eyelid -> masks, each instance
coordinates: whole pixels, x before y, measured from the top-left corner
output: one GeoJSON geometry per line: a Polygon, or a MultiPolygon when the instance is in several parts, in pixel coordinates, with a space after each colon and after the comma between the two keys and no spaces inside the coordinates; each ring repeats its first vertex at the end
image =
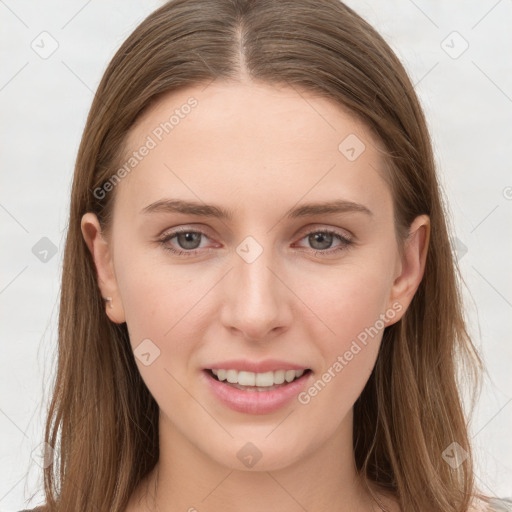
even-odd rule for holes
{"type": "MultiPolygon", "coordinates": [[[[310,225],[303,228],[299,231],[299,234],[294,236],[299,242],[309,235],[316,233],[328,233],[338,238],[340,245],[324,250],[316,250],[310,247],[310,250],[323,256],[328,256],[341,251],[346,250],[355,244],[355,236],[347,230],[337,227],[336,228],[318,224],[316,225],[310,225]]],[[[203,227],[196,227],[192,224],[166,229],[158,238],[158,242],[168,251],[177,255],[195,256],[196,254],[208,252],[213,248],[209,247],[192,249],[188,250],[177,248],[172,248],[167,245],[170,240],[181,233],[194,233],[199,234],[211,240],[207,230],[203,227]]],[[[309,248],[301,247],[306,250],[309,248]]]]}
{"type": "MultiPolygon", "coordinates": [[[[314,224],[301,228],[294,237],[298,237],[302,238],[314,232],[331,231],[336,232],[351,242],[355,241],[355,236],[351,232],[344,228],[327,226],[323,224],[314,224]]],[[[179,226],[175,228],[166,228],[161,234],[157,236],[158,239],[167,238],[170,234],[175,235],[184,232],[198,232],[206,236],[211,239],[212,238],[209,233],[209,229],[203,226],[197,227],[193,224],[179,226]]]]}
{"type": "MultiPolygon", "coordinates": [[[[175,237],[181,233],[196,233],[201,235],[211,241],[213,239],[209,234],[208,230],[203,227],[195,227],[192,225],[188,226],[182,226],[174,228],[167,229],[162,232],[157,238],[158,242],[164,243],[175,237]]],[[[208,248],[201,249],[193,249],[186,251],[182,249],[176,249],[192,254],[196,251],[204,250],[208,250],[208,248]]],[[[218,242],[216,246],[219,246],[218,242]]]]}
{"type": "Polygon", "coordinates": [[[355,241],[355,235],[347,229],[323,224],[312,224],[314,225],[309,225],[301,229],[296,236],[300,236],[301,238],[313,232],[334,232],[352,242],[355,241]]]}
{"type": "Polygon", "coordinates": [[[192,224],[175,227],[165,229],[161,234],[157,236],[157,240],[168,239],[180,234],[181,233],[186,233],[190,232],[195,233],[199,233],[210,240],[210,241],[214,239],[213,230],[209,229],[203,225],[197,226],[192,224]]]}

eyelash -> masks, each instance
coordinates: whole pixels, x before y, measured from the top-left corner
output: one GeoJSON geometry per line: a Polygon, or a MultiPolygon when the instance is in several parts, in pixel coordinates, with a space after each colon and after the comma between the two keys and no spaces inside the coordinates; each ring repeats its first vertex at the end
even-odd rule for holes
{"type": "MultiPolygon", "coordinates": [[[[186,228],[173,231],[164,235],[161,239],[158,240],[164,249],[165,250],[170,252],[175,255],[182,256],[192,256],[202,251],[201,249],[185,250],[172,248],[168,244],[169,241],[181,233],[186,233],[201,234],[208,238],[207,234],[204,231],[187,229],[186,228]]],[[[327,229],[321,230],[314,230],[304,235],[301,240],[313,234],[325,234],[332,235],[338,239],[342,244],[332,249],[323,250],[311,249],[315,253],[321,256],[327,256],[345,250],[351,246],[354,242],[335,231],[327,229]]]]}

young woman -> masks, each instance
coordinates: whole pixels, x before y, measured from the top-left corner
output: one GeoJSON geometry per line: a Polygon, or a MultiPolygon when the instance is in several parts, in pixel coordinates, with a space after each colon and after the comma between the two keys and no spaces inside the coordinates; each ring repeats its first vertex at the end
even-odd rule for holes
{"type": "Polygon", "coordinates": [[[56,456],[45,470],[46,511],[305,511],[455,511],[493,510],[492,501],[475,488],[470,443],[456,377],[460,365],[476,378],[481,362],[465,328],[459,289],[427,126],[413,87],[397,57],[371,26],[338,0],[174,0],[162,6],[137,27],[110,62],[93,101],[76,162],[61,291],[58,371],[46,429],[46,441],[56,456]]]}

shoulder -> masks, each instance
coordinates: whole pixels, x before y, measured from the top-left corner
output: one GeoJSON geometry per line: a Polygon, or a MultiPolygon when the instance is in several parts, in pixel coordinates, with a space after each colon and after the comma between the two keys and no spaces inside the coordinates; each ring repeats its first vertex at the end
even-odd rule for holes
{"type": "Polygon", "coordinates": [[[489,511],[494,512],[512,512],[512,498],[502,498],[504,499],[492,498],[489,503],[489,511]]]}
{"type": "Polygon", "coordinates": [[[473,505],[469,512],[512,512],[512,498],[490,498],[487,500],[478,500],[478,502],[473,505]]]}

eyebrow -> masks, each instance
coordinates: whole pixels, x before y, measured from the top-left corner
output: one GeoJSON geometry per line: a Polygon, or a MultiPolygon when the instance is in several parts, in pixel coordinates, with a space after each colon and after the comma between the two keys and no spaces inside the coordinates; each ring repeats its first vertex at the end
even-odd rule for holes
{"type": "MultiPolygon", "coordinates": [[[[188,201],[176,199],[161,199],[150,204],[141,210],[141,214],[162,213],[179,213],[207,217],[211,217],[231,221],[234,217],[234,212],[216,205],[192,201],[188,201]]],[[[346,200],[340,199],[338,200],[304,204],[298,207],[290,209],[285,215],[286,218],[292,219],[323,214],[350,213],[363,213],[372,217],[373,214],[367,207],[361,204],[346,200]]]]}

